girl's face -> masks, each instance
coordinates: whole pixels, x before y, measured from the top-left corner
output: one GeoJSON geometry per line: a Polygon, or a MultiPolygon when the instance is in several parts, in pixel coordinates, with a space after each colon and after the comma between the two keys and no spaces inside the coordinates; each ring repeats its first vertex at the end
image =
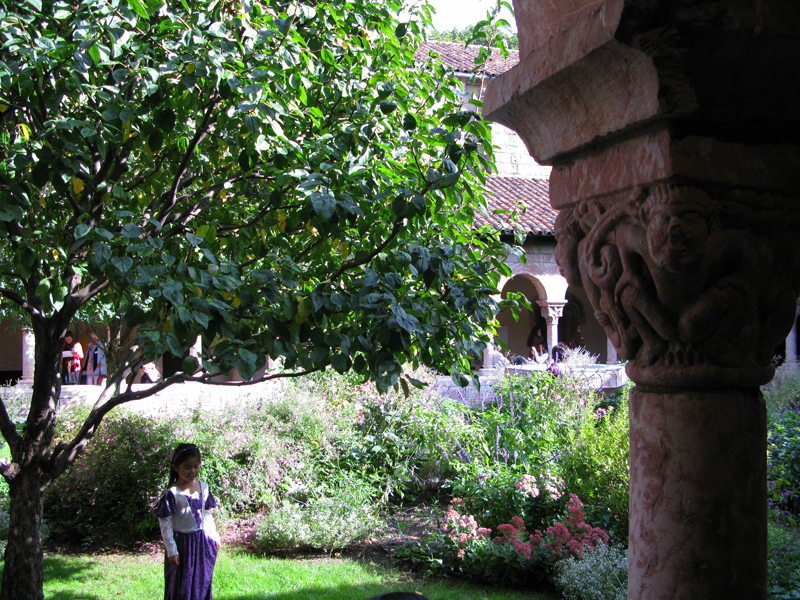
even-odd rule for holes
{"type": "Polygon", "coordinates": [[[172,469],[177,472],[178,478],[177,482],[179,486],[184,486],[191,485],[198,477],[201,464],[200,458],[196,457],[190,457],[178,465],[172,465],[172,469]]]}

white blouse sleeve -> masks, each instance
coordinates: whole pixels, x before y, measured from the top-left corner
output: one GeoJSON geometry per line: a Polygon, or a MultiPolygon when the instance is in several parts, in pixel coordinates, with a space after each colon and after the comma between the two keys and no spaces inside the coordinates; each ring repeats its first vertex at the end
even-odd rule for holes
{"type": "Polygon", "coordinates": [[[172,516],[162,518],[158,518],[159,522],[162,538],[166,551],[167,557],[178,555],[177,546],[174,539],[173,531],[172,516]]]}

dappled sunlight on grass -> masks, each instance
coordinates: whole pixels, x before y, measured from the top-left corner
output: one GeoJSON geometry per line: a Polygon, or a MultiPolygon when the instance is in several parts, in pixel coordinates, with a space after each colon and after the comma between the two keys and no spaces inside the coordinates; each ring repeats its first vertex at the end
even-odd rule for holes
{"type": "MultiPolygon", "coordinates": [[[[417,591],[434,600],[554,600],[551,596],[533,592],[496,589],[470,585],[452,580],[414,581],[408,574],[369,564],[343,559],[294,559],[264,558],[242,552],[222,550],[214,576],[214,600],[365,600],[371,596],[392,591],[417,591]]],[[[159,598],[163,593],[163,572],[160,556],[108,554],[85,556],[46,556],[45,561],[45,600],[139,600],[159,598]]]]}

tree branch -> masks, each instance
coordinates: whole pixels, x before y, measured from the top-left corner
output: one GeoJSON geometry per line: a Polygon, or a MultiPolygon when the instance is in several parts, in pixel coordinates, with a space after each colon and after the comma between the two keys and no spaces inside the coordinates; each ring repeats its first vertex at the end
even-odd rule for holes
{"type": "Polygon", "coordinates": [[[397,237],[402,228],[402,221],[396,221],[390,234],[386,239],[369,254],[365,257],[358,260],[354,260],[344,264],[328,278],[331,282],[347,271],[358,267],[368,263],[381,252],[393,240],[397,237]]]}
{"type": "Polygon", "coordinates": [[[17,431],[16,427],[9,417],[4,401],[0,398],[0,433],[2,433],[3,437],[12,449],[12,456],[14,454],[13,449],[18,444],[21,437],[17,431]]]}
{"type": "Polygon", "coordinates": [[[6,288],[0,288],[0,296],[8,298],[17,304],[34,318],[43,318],[44,316],[39,309],[33,306],[15,292],[6,288]]]}

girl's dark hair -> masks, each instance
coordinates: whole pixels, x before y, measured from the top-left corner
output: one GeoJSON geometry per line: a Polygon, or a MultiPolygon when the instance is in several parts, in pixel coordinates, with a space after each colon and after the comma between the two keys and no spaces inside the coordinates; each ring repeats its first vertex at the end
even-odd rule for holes
{"type": "Polygon", "coordinates": [[[72,332],[72,331],[67,330],[69,331],[66,331],[64,338],[69,337],[71,337],[74,341],[75,339],[75,338],[72,332]]]}
{"type": "Polygon", "coordinates": [[[173,453],[171,461],[170,468],[168,487],[172,486],[178,479],[178,474],[176,470],[172,468],[172,465],[178,466],[187,460],[193,458],[201,459],[201,454],[199,449],[195,444],[187,443],[181,443],[176,448],[173,453]]]}

